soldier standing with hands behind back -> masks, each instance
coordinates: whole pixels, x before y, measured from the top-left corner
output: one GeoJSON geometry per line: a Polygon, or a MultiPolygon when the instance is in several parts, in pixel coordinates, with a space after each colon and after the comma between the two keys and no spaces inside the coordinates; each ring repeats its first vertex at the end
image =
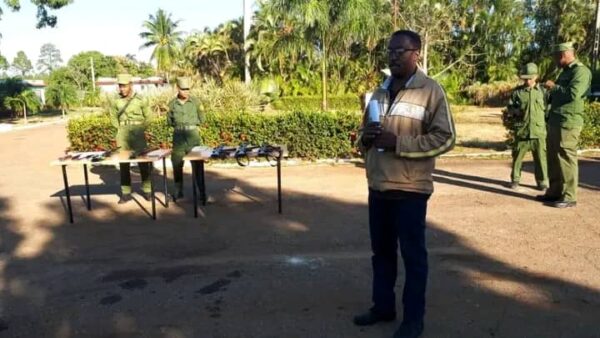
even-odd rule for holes
{"type": "MultiPolygon", "coordinates": [[[[119,74],[117,77],[119,97],[115,102],[111,112],[111,121],[114,127],[117,128],[117,137],[116,142],[121,151],[132,151],[136,154],[141,152],[147,148],[145,136],[145,126],[149,118],[148,108],[143,100],[133,91],[131,74],[119,74]]],[[[131,186],[130,163],[120,163],[121,187],[121,196],[118,204],[123,204],[131,200],[131,186]]],[[[151,163],[138,163],[142,180],[142,195],[146,200],[150,201],[151,184],[150,180],[151,168],[151,163]]]]}
{"type": "Polygon", "coordinates": [[[506,112],[514,122],[514,134],[515,139],[512,153],[513,161],[511,177],[511,188],[514,189],[518,188],[521,176],[522,161],[527,152],[532,151],[533,158],[535,167],[534,172],[538,190],[544,190],[548,188],[547,168],[546,145],[546,125],[545,121],[546,113],[546,94],[544,89],[540,85],[536,83],[538,76],[538,68],[536,64],[532,63],[528,63],[523,69],[519,76],[523,80],[523,84],[515,89],[511,95],[506,112]]]}
{"type": "MultiPolygon", "coordinates": [[[[186,77],[181,77],[177,79],[178,94],[169,104],[169,109],[167,119],[169,125],[174,128],[173,137],[173,149],[171,157],[173,167],[175,186],[175,191],[172,195],[172,200],[183,197],[183,157],[195,146],[200,145],[201,141],[199,136],[198,127],[204,120],[204,115],[202,111],[200,102],[195,98],[190,96],[191,80],[186,77]]],[[[198,166],[197,162],[193,161],[191,165],[198,166]]],[[[200,175],[197,180],[201,180],[200,175]]]]}
{"type": "Polygon", "coordinates": [[[591,83],[591,70],[576,59],[573,43],[568,42],[556,45],[553,56],[555,64],[562,70],[555,82],[549,80],[545,82],[545,86],[550,92],[550,110],[548,120],[548,154],[549,188],[544,195],[538,195],[537,199],[557,208],[576,207],[578,179],[578,169],[577,148],[581,131],[583,126],[584,101],[590,89],[591,83]]]}

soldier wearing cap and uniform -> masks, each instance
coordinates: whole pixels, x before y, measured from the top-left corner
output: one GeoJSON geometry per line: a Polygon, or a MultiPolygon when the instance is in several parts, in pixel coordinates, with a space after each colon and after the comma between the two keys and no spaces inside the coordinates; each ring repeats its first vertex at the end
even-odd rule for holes
{"type": "MultiPolygon", "coordinates": [[[[117,128],[117,135],[116,142],[121,151],[133,151],[134,153],[139,153],[147,148],[145,136],[145,126],[149,118],[148,108],[145,102],[133,91],[132,84],[132,77],[128,74],[119,74],[117,77],[119,96],[116,100],[111,111],[111,121],[114,127],[117,128]]],[[[131,200],[131,186],[130,163],[120,163],[121,185],[121,197],[118,204],[122,204],[131,200]]],[[[151,163],[138,163],[142,180],[142,184],[143,196],[146,200],[150,200],[151,184],[150,180],[151,168],[151,163]]]]}
{"type": "Polygon", "coordinates": [[[574,50],[573,43],[561,43],[555,47],[553,56],[555,64],[562,70],[556,81],[546,81],[544,85],[549,90],[550,98],[550,109],[548,119],[548,135],[547,140],[548,154],[549,188],[544,195],[537,196],[538,200],[549,203],[550,206],[560,208],[575,207],[577,199],[578,173],[577,147],[583,124],[584,102],[589,92],[591,84],[591,70],[576,59],[574,50]]]}
{"type": "Polygon", "coordinates": [[[532,63],[528,63],[520,73],[520,77],[523,81],[522,85],[514,89],[507,107],[507,113],[514,119],[514,133],[515,137],[512,154],[513,162],[511,176],[511,188],[514,189],[518,188],[521,176],[522,161],[525,155],[531,150],[535,167],[534,172],[538,190],[544,190],[548,188],[546,147],[546,92],[542,86],[536,83],[538,76],[538,68],[536,64],[532,63]]]}
{"type": "MultiPolygon", "coordinates": [[[[204,121],[204,115],[201,106],[200,101],[196,98],[190,96],[190,91],[191,82],[189,78],[183,77],[177,78],[177,86],[178,92],[177,97],[170,101],[168,105],[169,109],[167,117],[168,123],[174,129],[173,136],[173,149],[171,157],[173,167],[175,186],[175,191],[172,195],[173,200],[183,197],[183,157],[194,147],[200,145],[201,142],[198,130],[198,126],[204,121]]],[[[198,165],[198,162],[192,162],[192,165],[198,165]]]]}

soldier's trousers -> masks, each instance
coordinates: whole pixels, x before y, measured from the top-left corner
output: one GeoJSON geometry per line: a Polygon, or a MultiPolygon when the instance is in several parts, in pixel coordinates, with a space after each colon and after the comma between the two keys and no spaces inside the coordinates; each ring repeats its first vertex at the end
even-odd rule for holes
{"type": "MultiPolygon", "coordinates": [[[[197,130],[178,130],[176,129],[173,135],[173,149],[171,154],[171,158],[173,169],[175,188],[175,194],[183,193],[183,167],[184,163],[183,158],[193,147],[200,145],[200,138],[197,130]]],[[[197,184],[200,184],[201,178],[198,174],[197,180],[197,184]]],[[[196,166],[197,170],[198,162],[194,161],[191,166],[196,166]]]]}
{"type": "Polygon", "coordinates": [[[546,192],[547,196],[558,198],[565,201],[577,201],[578,172],[577,147],[581,131],[581,127],[571,128],[566,128],[558,126],[548,126],[548,154],[549,188],[546,192]]]}
{"type": "Polygon", "coordinates": [[[512,155],[513,160],[512,165],[511,180],[516,183],[520,182],[521,176],[522,164],[524,156],[530,151],[532,152],[534,167],[534,174],[538,187],[543,186],[547,187],[548,185],[547,163],[546,148],[546,140],[542,138],[543,139],[517,139],[513,148],[512,155]]]}
{"type": "MultiPolygon", "coordinates": [[[[120,163],[121,188],[122,194],[130,194],[132,190],[131,185],[130,163],[120,163]]],[[[139,168],[142,181],[142,191],[146,193],[151,193],[151,183],[150,178],[152,167],[152,163],[138,163],[139,168]]]]}

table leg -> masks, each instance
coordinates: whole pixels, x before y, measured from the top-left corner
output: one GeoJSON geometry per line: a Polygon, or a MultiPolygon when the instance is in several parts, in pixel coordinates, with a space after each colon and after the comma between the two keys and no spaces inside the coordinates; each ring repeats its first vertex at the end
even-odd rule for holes
{"type": "Polygon", "coordinates": [[[279,214],[282,214],[282,203],[281,176],[281,157],[280,155],[277,159],[277,182],[278,206],[278,210],[279,214]]]}
{"type": "Polygon", "coordinates": [[[86,195],[87,209],[90,210],[92,209],[91,204],[90,191],[88,175],[87,164],[84,164],[83,166],[84,170],[84,174],[86,191],[86,195]]]}
{"type": "Polygon", "coordinates": [[[192,183],[193,197],[193,201],[194,217],[196,218],[198,217],[197,192],[196,182],[197,172],[195,164],[194,166],[194,161],[190,161],[192,168],[192,183]]]}
{"type": "Polygon", "coordinates": [[[165,205],[167,209],[169,206],[168,187],[167,178],[166,163],[166,159],[164,156],[162,160],[163,164],[163,179],[164,187],[165,205]]]}
{"type": "Polygon", "coordinates": [[[152,206],[152,216],[153,220],[156,220],[156,208],[155,195],[155,191],[152,174],[151,172],[150,176],[151,194],[150,194],[152,206]]]}
{"type": "Polygon", "coordinates": [[[66,165],[62,165],[62,171],[64,184],[66,196],[70,223],[73,223],[73,217],[71,201],[70,194],[69,186],[67,176],[66,169],[66,165]]]}
{"type": "Polygon", "coordinates": [[[205,178],[204,161],[200,161],[199,165],[200,167],[201,180],[200,181],[200,187],[199,187],[201,195],[202,203],[203,206],[205,206],[207,201],[205,178]]]}

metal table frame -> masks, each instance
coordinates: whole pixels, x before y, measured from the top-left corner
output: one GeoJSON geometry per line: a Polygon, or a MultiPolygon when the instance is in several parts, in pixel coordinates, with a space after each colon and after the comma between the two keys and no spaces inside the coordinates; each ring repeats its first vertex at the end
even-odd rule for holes
{"type": "MultiPolygon", "coordinates": [[[[199,192],[202,205],[205,206],[207,198],[206,191],[204,162],[207,160],[215,160],[215,159],[190,152],[182,159],[190,161],[192,168],[193,206],[194,218],[198,218],[198,192],[199,192]],[[200,175],[201,180],[197,183],[197,176],[200,175]],[[194,164],[194,163],[198,163],[198,171],[194,164]],[[198,183],[201,186],[197,186],[198,183]]],[[[277,181],[278,214],[282,214],[282,195],[281,172],[281,161],[283,157],[283,152],[276,157],[277,181]]],[[[230,159],[234,157],[226,157],[230,159]]]]}
{"type": "MultiPolygon", "coordinates": [[[[171,151],[167,150],[161,157],[140,157],[133,159],[126,159],[108,158],[104,160],[95,162],[90,160],[58,160],[51,162],[51,166],[61,166],[64,186],[67,202],[68,214],[70,223],[74,223],[70,191],[66,167],[69,165],[82,165],[84,170],[84,176],[86,192],[86,204],[87,210],[91,211],[92,207],[90,195],[90,191],[88,175],[88,165],[113,165],[121,163],[152,163],[156,161],[162,160],[163,168],[163,179],[165,199],[165,207],[169,208],[168,186],[166,164],[166,157],[170,155],[171,151]]],[[[156,221],[156,203],[155,190],[153,176],[151,171],[150,179],[151,187],[152,219],[156,221]]]]}

